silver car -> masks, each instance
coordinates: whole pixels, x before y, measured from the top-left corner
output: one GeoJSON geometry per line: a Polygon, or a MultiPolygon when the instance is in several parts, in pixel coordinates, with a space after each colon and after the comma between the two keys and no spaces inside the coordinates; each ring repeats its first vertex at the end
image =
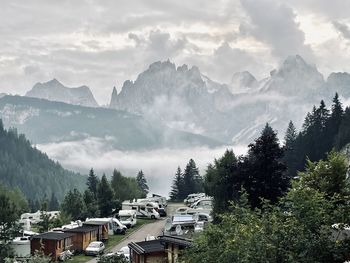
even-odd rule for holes
{"type": "Polygon", "coordinates": [[[91,242],[87,248],[85,250],[85,255],[88,255],[95,256],[99,255],[103,253],[105,249],[105,246],[103,242],[97,241],[93,241],[95,242],[91,242]]]}

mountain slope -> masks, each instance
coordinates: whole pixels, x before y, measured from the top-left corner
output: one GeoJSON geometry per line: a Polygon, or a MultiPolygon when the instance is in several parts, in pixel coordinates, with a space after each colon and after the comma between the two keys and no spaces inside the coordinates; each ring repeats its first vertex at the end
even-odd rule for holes
{"type": "Polygon", "coordinates": [[[71,142],[83,140],[87,138],[95,138],[101,141],[105,144],[106,149],[133,150],[137,150],[152,149],[166,147],[174,147],[174,148],[204,145],[213,147],[221,144],[217,141],[198,135],[179,131],[146,121],[140,116],[123,111],[118,111],[109,109],[77,106],[63,103],[33,98],[16,96],[6,96],[0,99],[0,116],[6,125],[15,127],[21,132],[25,133],[30,140],[36,144],[43,144],[55,142],[71,142]]]}
{"type": "Polygon", "coordinates": [[[56,162],[49,159],[47,155],[32,147],[30,143],[23,134],[19,135],[15,129],[5,130],[0,118],[0,183],[12,188],[18,187],[24,194],[28,198],[34,200],[42,200],[45,196],[49,198],[53,192],[60,201],[67,191],[74,188],[83,189],[85,186],[86,178],[80,175],[64,169],[56,162]]]}
{"type": "Polygon", "coordinates": [[[76,105],[86,106],[91,107],[99,107],[93,95],[90,90],[87,86],[83,86],[74,88],[70,88],[66,87],[57,80],[53,78],[53,80],[43,83],[39,83],[35,84],[31,90],[26,93],[26,96],[45,99],[53,101],[58,101],[76,105]]]}

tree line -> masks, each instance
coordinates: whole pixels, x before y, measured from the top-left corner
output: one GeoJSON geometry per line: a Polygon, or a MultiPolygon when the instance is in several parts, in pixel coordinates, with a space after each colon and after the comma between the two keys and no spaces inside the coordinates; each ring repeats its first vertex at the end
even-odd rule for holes
{"type": "Polygon", "coordinates": [[[248,153],[244,156],[236,156],[232,150],[226,150],[223,156],[208,166],[204,178],[205,193],[214,197],[214,224],[208,226],[203,233],[196,236],[192,247],[184,252],[181,259],[185,262],[197,263],[212,262],[308,262],[340,263],[349,259],[350,251],[350,239],[340,237],[342,232],[349,223],[350,213],[350,186],[347,177],[348,165],[347,156],[335,151],[344,147],[350,140],[348,130],[350,125],[349,118],[350,111],[348,107],[343,111],[337,93],[333,100],[332,110],[328,112],[323,101],[318,108],[314,107],[311,113],[307,114],[302,131],[297,134],[293,125],[289,123],[284,145],[280,145],[275,131],[267,123],[258,139],[248,146],[248,153]]]}
{"type": "Polygon", "coordinates": [[[285,155],[284,160],[288,167],[288,174],[292,177],[297,176],[297,171],[303,171],[308,160],[317,161],[326,157],[327,153],[331,151],[333,148],[339,151],[345,147],[350,141],[350,110],[349,106],[344,109],[337,93],[336,93],[333,99],[330,111],[327,107],[322,99],[318,108],[314,106],[311,112],[307,113],[301,131],[297,132],[292,120],[289,124],[285,136],[285,155]]]}
{"type": "Polygon", "coordinates": [[[4,185],[10,188],[16,188],[20,190],[32,204],[40,204],[43,199],[51,196],[54,192],[57,199],[62,200],[65,193],[70,189],[76,188],[82,191],[85,178],[79,174],[66,170],[58,163],[49,159],[47,155],[32,147],[30,143],[23,134],[18,134],[17,130],[13,128],[6,130],[3,125],[1,118],[0,120],[0,182],[4,185]]]}
{"type": "Polygon", "coordinates": [[[171,188],[171,192],[169,194],[170,199],[173,201],[183,201],[189,194],[194,193],[198,193],[203,192],[204,188],[203,187],[203,179],[199,172],[199,171],[194,160],[190,159],[183,172],[180,167],[178,167],[175,175],[173,181],[171,188]]]}
{"type": "Polygon", "coordinates": [[[146,196],[149,190],[145,176],[142,170],[138,172],[136,178],[128,177],[123,176],[120,171],[114,170],[111,178],[109,181],[105,174],[100,178],[95,173],[93,169],[91,169],[88,176],[86,186],[87,184],[87,189],[82,193],[76,189],[70,190],[65,196],[61,205],[61,209],[62,213],[67,215],[74,220],[85,220],[86,218],[97,217],[104,217],[112,215],[113,211],[117,211],[121,209],[121,205],[124,200],[130,200],[147,197],[146,196]]]}

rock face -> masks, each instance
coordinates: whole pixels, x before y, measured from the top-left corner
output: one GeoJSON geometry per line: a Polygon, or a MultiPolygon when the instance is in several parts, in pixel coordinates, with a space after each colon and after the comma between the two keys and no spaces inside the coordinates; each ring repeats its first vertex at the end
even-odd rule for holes
{"type": "Polygon", "coordinates": [[[350,74],[345,72],[342,73],[340,72],[336,73],[331,73],[327,79],[327,84],[329,91],[334,93],[337,92],[342,96],[345,97],[350,97],[350,74]]]}
{"type": "MultiPolygon", "coordinates": [[[[114,109],[120,109],[139,114],[150,120],[163,123],[170,127],[211,137],[229,143],[245,143],[250,142],[259,135],[260,131],[266,122],[270,122],[282,137],[289,120],[293,120],[299,128],[307,111],[311,110],[312,105],[319,103],[321,99],[328,101],[333,97],[336,89],[329,86],[341,86],[343,90],[350,83],[348,74],[336,73],[341,75],[331,75],[326,82],[321,74],[314,65],[310,65],[299,55],[287,57],[278,69],[272,71],[269,76],[259,81],[248,71],[240,72],[234,74],[229,84],[223,84],[213,81],[208,77],[201,74],[198,68],[185,65],[177,67],[171,62],[156,62],[150,65],[148,69],[139,75],[135,81],[125,81],[120,93],[113,89],[110,107],[114,109]]],[[[346,96],[350,96],[350,93],[343,92],[346,96]]]]}
{"type": "Polygon", "coordinates": [[[74,88],[70,88],[66,87],[57,80],[53,78],[53,80],[43,83],[39,83],[35,84],[31,90],[26,93],[26,96],[50,100],[55,101],[63,102],[75,105],[78,105],[90,107],[99,107],[90,89],[86,86],[82,86],[74,88]]]}

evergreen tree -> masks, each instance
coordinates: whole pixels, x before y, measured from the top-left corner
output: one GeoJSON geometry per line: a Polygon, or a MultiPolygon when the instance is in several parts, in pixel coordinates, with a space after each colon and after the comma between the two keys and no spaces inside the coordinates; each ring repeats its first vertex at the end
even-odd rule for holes
{"type": "Polygon", "coordinates": [[[112,211],[115,207],[113,199],[113,191],[107,179],[105,174],[104,174],[101,179],[100,183],[98,185],[97,192],[98,204],[100,212],[102,217],[110,216],[112,213],[112,211]]]}
{"type": "Polygon", "coordinates": [[[94,197],[91,191],[87,189],[84,191],[83,198],[86,208],[86,212],[85,217],[90,218],[99,217],[100,215],[100,213],[97,201],[94,197]]]}
{"type": "Polygon", "coordinates": [[[51,211],[55,211],[59,210],[59,204],[57,199],[54,193],[52,193],[51,198],[49,204],[49,210],[51,211]]]}
{"type": "Polygon", "coordinates": [[[206,172],[204,185],[207,194],[214,197],[214,207],[213,211],[215,215],[226,212],[228,209],[230,201],[237,201],[239,198],[240,192],[244,183],[241,171],[240,170],[240,166],[236,157],[232,150],[226,150],[224,155],[219,159],[214,161],[214,165],[209,165],[206,172]]]}
{"type": "Polygon", "coordinates": [[[284,138],[285,144],[284,143],[285,149],[284,162],[287,164],[289,177],[292,177],[296,175],[297,169],[298,158],[297,153],[297,134],[296,129],[292,121],[290,121],[284,138]]]}
{"type": "Polygon", "coordinates": [[[135,178],[131,178],[123,176],[120,171],[114,169],[111,181],[111,186],[114,192],[115,198],[119,203],[120,203],[126,200],[130,200],[140,198],[142,194],[139,188],[135,178]]]}
{"type": "Polygon", "coordinates": [[[85,204],[83,198],[81,194],[77,189],[73,189],[73,191],[69,191],[66,195],[61,205],[61,207],[62,211],[68,215],[74,220],[82,220],[86,219],[84,217],[86,213],[86,209],[85,204]]]}
{"type": "Polygon", "coordinates": [[[142,196],[140,197],[144,198],[146,197],[149,191],[149,188],[147,184],[147,181],[142,170],[140,170],[137,175],[136,180],[139,188],[142,194],[142,196]]]}
{"type": "Polygon", "coordinates": [[[96,200],[97,198],[97,188],[99,183],[99,179],[95,174],[93,168],[91,168],[89,174],[87,181],[88,190],[90,190],[93,195],[96,200]]]}
{"type": "Polygon", "coordinates": [[[180,167],[178,167],[174,178],[173,181],[170,194],[169,195],[171,200],[175,201],[179,201],[184,199],[187,196],[184,196],[183,191],[184,182],[183,181],[183,175],[180,167]]]}
{"type": "Polygon", "coordinates": [[[190,159],[184,171],[183,176],[183,180],[184,184],[183,189],[184,187],[183,195],[186,196],[192,193],[204,192],[203,191],[203,180],[199,173],[198,168],[197,168],[194,160],[190,159]]]}
{"type": "Polygon", "coordinates": [[[260,136],[254,143],[249,145],[248,155],[245,161],[248,169],[245,187],[249,195],[250,202],[253,207],[259,206],[261,203],[260,199],[263,198],[269,200],[274,203],[285,193],[288,188],[290,181],[286,173],[286,165],[282,162],[283,154],[283,150],[280,146],[278,140],[277,135],[267,123],[260,136]]]}
{"type": "Polygon", "coordinates": [[[348,106],[345,110],[339,129],[337,136],[336,134],[335,143],[336,149],[340,150],[341,149],[350,142],[350,109],[348,106]]]}

